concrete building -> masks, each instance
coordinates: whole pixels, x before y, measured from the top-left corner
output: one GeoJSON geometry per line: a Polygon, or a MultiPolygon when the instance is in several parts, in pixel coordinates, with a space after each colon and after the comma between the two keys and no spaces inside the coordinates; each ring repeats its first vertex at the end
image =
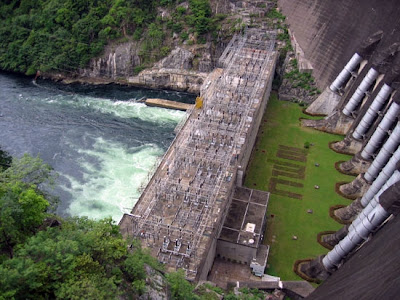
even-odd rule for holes
{"type": "MultiPolygon", "coordinates": [[[[139,237],[145,247],[149,248],[153,256],[166,265],[168,270],[185,269],[188,280],[197,281],[206,279],[211,268],[217,251],[223,248],[227,239],[227,228],[223,226],[229,212],[241,200],[233,199],[236,185],[241,186],[243,178],[243,171],[247,166],[270,92],[278,53],[274,51],[276,33],[257,29],[248,29],[244,35],[235,35],[221,56],[218,63],[220,68],[215,69],[204,82],[201,91],[202,107],[188,111],[188,117],[172,144],[165,154],[161,163],[130,214],[125,214],[120,223],[121,232],[126,237],[139,237]]],[[[257,255],[256,249],[261,241],[262,231],[265,222],[262,215],[254,213],[256,205],[265,212],[268,196],[253,190],[250,198],[243,202],[247,212],[241,216],[246,224],[237,227],[237,232],[231,233],[240,239],[235,244],[236,250],[231,252],[229,256],[233,260],[246,262],[250,264],[257,255]]]]}
{"type": "Polygon", "coordinates": [[[263,237],[266,227],[266,214],[269,197],[269,193],[245,188],[241,187],[237,187],[234,193],[231,201],[231,205],[221,231],[217,244],[216,255],[225,259],[235,262],[242,263],[249,266],[260,276],[264,273],[268,255],[269,247],[262,245],[263,237]]]}

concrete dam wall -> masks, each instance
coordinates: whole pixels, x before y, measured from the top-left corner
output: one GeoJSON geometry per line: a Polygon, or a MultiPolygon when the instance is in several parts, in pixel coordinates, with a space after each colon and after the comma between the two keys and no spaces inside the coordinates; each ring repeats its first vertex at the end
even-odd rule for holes
{"type": "MultiPolygon", "coordinates": [[[[383,30],[383,37],[375,52],[385,48],[394,41],[398,41],[400,36],[400,24],[399,20],[400,10],[399,2],[395,0],[388,0],[384,1],[374,0],[357,1],[351,0],[324,1],[320,0],[303,0],[299,1],[287,0],[279,0],[278,4],[284,15],[291,31],[303,50],[306,58],[310,60],[314,69],[313,73],[319,87],[323,89],[331,83],[347,62],[358,49],[364,40],[379,30],[383,30]]],[[[374,53],[371,57],[373,60],[374,53]]]]}
{"type": "Polygon", "coordinates": [[[346,174],[359,175],[352,182],[339,185],[337,191],[341,196],[354,200],[349,206],[332,206],[329,213],[332,218],[345,226],[333,233],[320,232],[316,240],[331,252],[314,258],[295,261],[294,271],[305,280],[323,283],[308,299],[361,299],[392,298],[399,293],[395,279],[399,270],[397,245],[398,241],[392,237],[398,232],[400,183],[400,40],[398,15],[400,10],[397,1],[341,1],[329,2],[305,0],[297,2],[281,0],[280,5],[290,27],[290,32],[302,48],[304,55],[313,65],[313,73],[319,85],[325,91],[306,109],[309,114],[325,114],[326,118],[319,120],[303,120],[302,125],[323,131],[345,135],[344,140],[329,145],[334,151],[354,155],[348,162],[337,162],[336,166],[339,171],[346,174]]]}

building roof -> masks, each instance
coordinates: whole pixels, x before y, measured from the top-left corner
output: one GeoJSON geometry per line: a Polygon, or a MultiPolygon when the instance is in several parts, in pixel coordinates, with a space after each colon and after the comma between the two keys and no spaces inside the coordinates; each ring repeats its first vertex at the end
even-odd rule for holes
{"type": "Polygon", "coordinates": [[[269,197],[269,193],[267,192],[240,187],[236,187],[230,208],[223,226],[219,239],[222,240],[247,246],[255,248],[259,246],[263,234],[267,208],[269,197]]]}

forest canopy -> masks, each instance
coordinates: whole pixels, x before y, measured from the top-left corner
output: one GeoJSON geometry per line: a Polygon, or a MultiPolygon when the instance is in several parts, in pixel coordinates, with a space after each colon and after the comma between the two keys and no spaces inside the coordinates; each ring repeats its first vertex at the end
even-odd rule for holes
{"type": "Polygon", "coordinates": [[[10,162],[10,156],[0,149],[0,162],[5,162],[0,171],[0,299],[116,299],[124,293],[133,296],[146,292],[146,276],[145,265],[158,269],[162,268],[157,261],[141,248],[140,243],[133,241],[127,248],[127,241],[122,238],[118,227],[110,218],[97,221],[84,218],[74,218],[64,219],[51,213],[54,199],[40,187],[54,180],[54,171],[38,157],[26,155],[19,159],[14,157],[10,162]]]}
{"type": "MultiPolygon", "coordinates": [[[[182,30],[184,24],[192,27],[194,32],[200,36],[206,34],[212,27],[211,10],[209,0],[189,0],[189,12],[182,6],[177,8],[174,17],[180,17],[175,24],[169,24],[169,20],[164,20],[156,15],[159,8],[169,8],[175,11],[175,6],[184,1],[174,0],[73,0],[6,0],[0,2],[0,69],[33,75],[38,70],[45,71],[71,72],[86,65],[90,59],[100,54],[108,41],[121,38],[132,37],[137,40],[142,37],[143,32],[149,32],[148,36],[153,44],[147,46],[146,51],[159,48],[164,37],[164,31],[172,28],[176,32],[182,30]]],[[[183,32],[182,37],[187,37],[187,33],[183,32]]]]}

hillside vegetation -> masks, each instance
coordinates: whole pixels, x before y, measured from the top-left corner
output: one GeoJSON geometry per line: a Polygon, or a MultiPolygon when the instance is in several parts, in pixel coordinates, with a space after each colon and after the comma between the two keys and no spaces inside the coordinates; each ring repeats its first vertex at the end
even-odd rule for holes
{"type": "Polygon", "coordinates": [[[110,40],[142,40],[141,56],[143,62],[157,59],[168,54],[170,50],[168,46],[164,45],[166,38],[174,33],[179,35],[183,43],[192,34],[191,43],[197,42],[201,43],[212,37],[211,32],[216,30],[216,23],[219,19],[212,19],[209,0],[191,0],[187,1],[173,0],[131,0],[43,0],[39,1],[21,0],[7,0],[0,2],[0,69],[4,70],[24,73],[28,75],[35,74],[37,70],[50,71],[70,72],[86,65],[92,57],[99,55],[110,40]]]}
{"type": "Polygon", "coordinates": [[[54,178],[53,170],[39,159],[26,156],[11,161],[7,153],[0,151],[0,161],[6,162],[0,169],[0,299],[45,299],[49,298],[78,299],[110,299],[123,292],[131,294],[140,294],[145,292],[145,280],[147,276],[144,268],[145,264],[160,268],[155,260],[141,250],[140,245],[135,244],[129,249],[119,233],[119,228],[109,219],[94,221],[83,218],[64,220],[50,213],[56,207],[56,199],[38,187],[52,182],[54,178]]]}

